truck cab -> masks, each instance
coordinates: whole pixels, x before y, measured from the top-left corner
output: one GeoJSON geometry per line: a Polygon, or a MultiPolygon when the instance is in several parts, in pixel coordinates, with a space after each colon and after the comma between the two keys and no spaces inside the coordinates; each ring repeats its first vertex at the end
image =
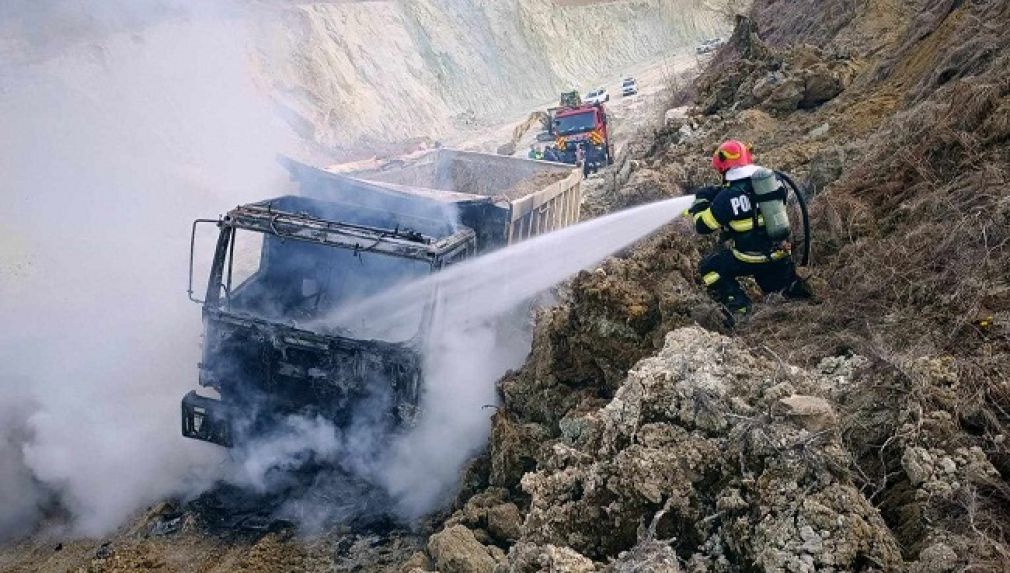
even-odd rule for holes
{"type": "Polygon", "coordinates": [[[605,107],[601,104],[586,104],[575,107],[557,110],[553,115],[551,131],[555,138],[555,145],[559,158],[563,163],[576,164],[576,151],[579,146],[583,147],[585,154],[585,160],[590,168],[594,170],[613,163],[613,149],[609,140],[607,115],[605,107]]]}
{"type": "Polygon", "coordinates": [[[475,253],[475,232],[446,219],[430,218],[437,210],[430,208],[376,210],[358,205],[294,196],[284,196],[235,208],[215,223],[220,230],[203,299],[204,343],[198,383],[219,395],[217,399],[190,392],[182,401],[183,436],[228,446],[248,435],[263,433],[286,415],[321,416],[340,426],[352,421],[356,403],[369,403],[370,415],[384,417],[391,428],[411,421],[419,396],[421,360],[417,347],[419,336],[431,316],[433,301],[392,330],[370,331],[367,326],[334,323],[337,311],[365,298],[460,262],[475,253]]]}

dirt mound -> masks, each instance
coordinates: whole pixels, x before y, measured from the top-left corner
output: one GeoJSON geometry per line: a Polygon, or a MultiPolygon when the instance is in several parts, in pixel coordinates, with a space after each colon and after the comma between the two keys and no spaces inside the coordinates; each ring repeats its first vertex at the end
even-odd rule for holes
{"type": "MultiPolygon", "coordinates": [[[[837,417],[825,391],[848,381],[834,373],[809,373],[748,352],[739,342],[696,326],[670,331],[657,355],[638,362],[613,392],[605,376],[552,426],[543,428],[550,438],[538,440],[530,452],[537,469],[523,475],[517,498],[528,499],[518,541],[498,564],[501,571],[536,571],[552,564],[558,570],[591,570],[610,561],[615,570],[632,570],[635,566],[678,571],[681,562],[690,570],[728,571],[745,563],[763,570],[898,570],[901,560],[897,542],[876,510],[854,485],[849,472],[852,462],[841,442],[837,417]]],[[[480,526],[479,506],[502,507],[503,489],[474,498],[450,520],[480,526]]],[[[492,442],[494,447],[529,448],[528,439],[519,432],[492,442]]],[[[479,531],[465,538],[485,538],[491,547],[508,540],[479,531]]],[[[463,525],[452,525],[439,535],[455,535],[463,525]]],[[[523,460],[512,458],[524,471],[523,460]]]]}
{"type": "Polygon", "coordinates": [[[719,335],[697,328],[671,331],[660,353],[637,364],[611,402],[599,410],[567,418],[560,443],[552,445],[539,471],[523,477],[523,489],[532,495],[531,510],[523,530],[536,542],[562,543],[600,560],[635,546],[643,518],[662,508],[655,530],[658,539],[677,539],[677,551],[691,568],[748,563],[766,570],[862,569],[868,562],[889,570],[899,561],[897,545],[873,507],[854,488],[846,475],[847,455],[834,432],[832,408],[825,401],[795,392],[816,393],[824,385],[800,372],[784,370],[775,360],[760,360],[719,335]],[[804,401],[817,407],[796,407],[804,401]]]}

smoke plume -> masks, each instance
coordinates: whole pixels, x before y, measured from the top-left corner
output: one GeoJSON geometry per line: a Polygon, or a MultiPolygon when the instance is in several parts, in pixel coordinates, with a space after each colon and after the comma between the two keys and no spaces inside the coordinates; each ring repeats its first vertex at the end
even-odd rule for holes
{"type": "Polygon", "coordinates": [[[214,471],[222,453],[179,436],[179,397],[194,384],[199,351],[200,309],[185,299],[190,221],[199,216],[215,216],[236,203],[275,194],[284,176],[273,160],[283,143],[270,108],[252,80],[244,16],[239,10],[196,0],[17,0],[0,4],[0,206],[0,386],[0,539],[28,534],[53,507],[70,514],[71,534],[98,535],[118,526],[129,514],[165,495],[198,489],[214,471]]]}

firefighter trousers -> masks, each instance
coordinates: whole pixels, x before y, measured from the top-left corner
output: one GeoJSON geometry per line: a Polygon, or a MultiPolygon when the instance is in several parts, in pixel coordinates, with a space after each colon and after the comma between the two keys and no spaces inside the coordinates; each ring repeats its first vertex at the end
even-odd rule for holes
{"type": "Polygon", "coordinates": [[[808,298],[812,295],[805,283],[796,275],[794,263],[788,256],[778,260],[768,260],[761,262],[746,262],[741,260],[729,249],[721,248],[701,259],[699,270],[703,281],[712,297],[722,304],[731,312],[745,313],[751,306],[751,302],[738,281],[739,277],[752,276],[764,294],[780,293],[789,298],[808,298]]]}

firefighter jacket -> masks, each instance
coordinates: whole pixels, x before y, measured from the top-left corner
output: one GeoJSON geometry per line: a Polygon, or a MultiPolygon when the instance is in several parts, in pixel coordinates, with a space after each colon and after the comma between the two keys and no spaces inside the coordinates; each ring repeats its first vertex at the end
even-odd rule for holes
{"type": "Polygon", "coordinates": [[[695,200],[688,212],[691,216],[699,233],[708,234],[718,231],[722,233],[722,237],[733,241],[732,252],[737,259],[744,262],[759,263],[782,259],[789,256],[788,248],[783,242],[771,240],[765,231],[763,219],[755,202],[750,177],[759,167],[747,166],[732,169],[727,172],[723,186],[706,187],[697,191],[695,200]]]}

